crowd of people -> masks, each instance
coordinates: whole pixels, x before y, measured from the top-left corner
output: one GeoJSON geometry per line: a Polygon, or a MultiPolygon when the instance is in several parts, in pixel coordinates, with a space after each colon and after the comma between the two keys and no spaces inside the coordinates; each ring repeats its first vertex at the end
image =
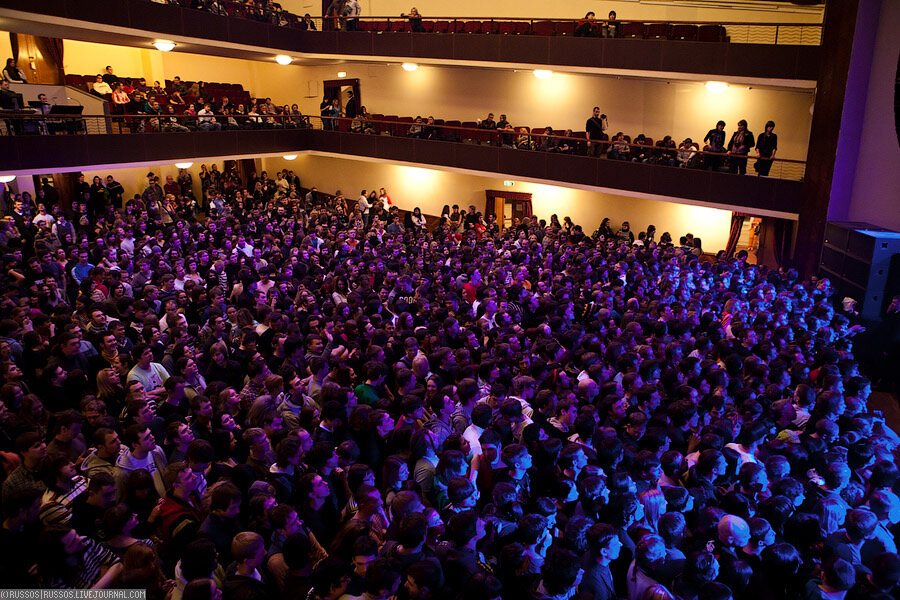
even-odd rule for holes
{"type": "Polygon", "coordinates": [[[900,474],[893,458],[900,439],[867,404],[872,386],[853,357],[853,340],[862,328],[833,304],[830,283],[747,263],[746,253],[710,260],[684,238],[604,224],[591,234],[570,219],[528,217],[502,229],[494,216],[449,207],[431,228],[418,210],[407,222],[385,190],[350,201],[303,188],[293,172],[248,177],[214,166],[201,172],[203,197],[195,200],[189,172],[161,184],[152,172],[145,191],[129,199],[115,179],[76,182],[71,211],[47,181],[36,198],[13,196],[0,228],[3,262],[0,310],[0,462],[3,479],[0,572],[4,587],[143,588],[151,599],[468,600],[607,600],[876,599],[896,597],[900,568],[895,535],[900,516],[900,474]]]}

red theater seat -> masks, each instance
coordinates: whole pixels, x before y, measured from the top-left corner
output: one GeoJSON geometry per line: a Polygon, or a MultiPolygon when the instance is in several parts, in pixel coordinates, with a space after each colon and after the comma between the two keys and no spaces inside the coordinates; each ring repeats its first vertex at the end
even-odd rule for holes
{"type": "Polygon", "coordinates": [[[672,30],[671,39],[690,41],[696,41],[698,37],[698,27],[695,25],[687,25],[681,24],[673,26],[672,30]]]}

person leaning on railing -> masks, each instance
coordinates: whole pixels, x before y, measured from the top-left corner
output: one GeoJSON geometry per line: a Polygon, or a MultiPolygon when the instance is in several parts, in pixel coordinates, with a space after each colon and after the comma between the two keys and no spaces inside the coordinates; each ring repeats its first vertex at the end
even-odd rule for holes
{"type": "Polygon", "coordinates": [[[422,23],[422,18],[416,7],[411,7],[409,15],[401,13],[401,18],[408,18],[410,26],[411,32],[421,33],[426,31],[422,23]]]}
{"type": "Polygon", "coordinates": [[[600,37],[601,33],[601,24],[596,19],[596,14],[592,11],[588,11],[583,20],[579,21],[574,33],[575,37],[600,37]]]}

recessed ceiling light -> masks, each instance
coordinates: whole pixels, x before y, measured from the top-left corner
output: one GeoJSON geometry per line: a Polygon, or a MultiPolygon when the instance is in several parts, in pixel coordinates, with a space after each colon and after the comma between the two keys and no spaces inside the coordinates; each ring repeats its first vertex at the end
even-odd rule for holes
{"type": "Polygon", "coordinates": [[[296,159],[299,156],[296,154],[287,154],[289,155],[284,155],[283,158],[288,161],[292,161],[296,159]]]}
{"type": "Polygon", "coordinates": [[[723,82],[715,81],[710,81],[705,84],[707,90],[713,93],[720,93],[724,91],[729,87],[727,83],[723,82]]]}
{"type": "Polygon", "coordinates": [[[413,63],[404,63],[400,66],[406,71],[411,72],[415,71],[419,68],[417,64],[413,63]]]}
{"type": "Polygon", "coordinates": [[[277,55],[274,60],[280,65],[285,66],[291,64],[293,60],[292,57],[285,55],[277,55]]]}
{"type": "Polygon", "coordinates": [[[7,183],[11,182],[16,179],[16,175],[0,175],[0,183],[7,183]]]}
{"type": "Polygon", "coordinates": [[[190,168],[193,164],[192,162],[178,162],[180,163],[175,163],[175,166],[180,169],[186,169],[190,168]]]}
{"type": "Polygon", "coordinates": [[[534,76],[540,79],[547,79],[553,76],[553,72],[549,70],[543,70],[539,69],[533,71],[534,76]]]}
{"type": "Polygon", "coordinates": [[[155,42],[154,41],[153,46],[158,50],[164,52],[168,52],[174,49],[175,43],[171,41],[165,40],[159,40],[155,42]]]}

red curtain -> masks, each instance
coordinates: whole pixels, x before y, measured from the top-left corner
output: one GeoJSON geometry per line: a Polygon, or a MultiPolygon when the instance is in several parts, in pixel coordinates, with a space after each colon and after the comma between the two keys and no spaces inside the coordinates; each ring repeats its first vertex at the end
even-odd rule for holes
{"type": "Polygon", "coordinates": [[[56,80],[54,83],[58,85],[65,85],[65,75],[63,59],[63,42],[61,38],[36,37],[35,39],[39,49],[43,55],[47,66],[54,71],[56,80]]]}
{"type": "Polygon", "coordinates": [[[734,255],[740,236],[744,221],[744,220],[750,216],[742,213],[733,212],[732,214],[730,230],[726,248],[726,257],[730,258],[734,255]]]}
{"type": "Polygon", "coordinates": [[[774,237],[773,244],[774,256],[777,263],[780,268],[785,268],[789,266],[791,241],[793,222],[785,219],[774,219],[773,236],[774,237]]]}
{"type": "Polygon", "coordinates": [[[18,36],[16,33],[10,32],[9,34],[11,50],[12,57],[18,61],[19,51],[18,36]]]}

